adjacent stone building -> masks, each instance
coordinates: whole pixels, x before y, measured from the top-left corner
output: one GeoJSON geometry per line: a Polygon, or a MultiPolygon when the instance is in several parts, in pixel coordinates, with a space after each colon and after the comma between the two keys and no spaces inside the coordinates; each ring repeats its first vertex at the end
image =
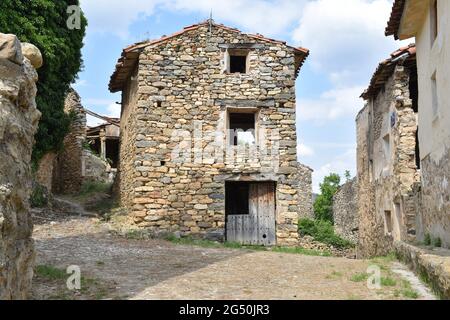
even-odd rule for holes
{"type": "Polygon", "coordinates": [[[35,69],[41,67],[43,62],[41,54],[35,46],[25,43],[21,44],[15,35],[0,33],[0,198],[0,300],[25,299],[30,295],[35,253],[32,236],[33,226],[30,210],[29,199],[31,192],[31,155],[40,114],[36,107],[35,97],[37,92],[36,83],[38,79],[38,75],[35,69]]]}
{"type": "Polygon", "coordinates": [[[343,184],[336,193],[333,198],[333,214],[334,228],[335,232],[343,238],[356,244],[358,242],[359,226],[358,196],[358,186],[357,179],[355,178],[343,184]]]}
{"type": "Polygon", "coordinates": [[[130,208],[136,223],[157,233],[175,232],[186,235],[247,243],[271,245],[296,245],[298,241],[297,222],[299,215],[309,216],[312,207],[311,186],[311,171],[297,163],[297,141],[295,119],[295,81],[302,65],[308,55],[308,49],[290,47],[283,42],[246,33],[210,21],[187,27],[173,35],[133,45],[124,50],[110,82],[111,92],[122,91],[121,137],[119,175],[120,196],[122,204],[130,208]]]}
{"type": "Polygon", "coordinates": [[[441,242],[442,246],[450,248],[450,109],[450,2],[446,0],[396,0],[386,30],[386,36],[392,35],[397,39],[405,40],[415,36],[417,49],[418,87],[419,94],[418,101],[418,115],[420,150],[421,184],[417,192],[419,196],[419,212],[416,218],[416,225],[417,241],[423,241],[428,234],[434,242],[441,242]]]}
{"type": "Polygon", "coordinates": [[[416,228],[415,222],[417,211],[416,203],[417,197],[414,191],[420,181],[419,170],[420,166],[419,155],[419,146],[417,138],[417,111],[418,101],[416,55],[416,49],[414,45],[410,45],[393,53],[390,58],[381,63],[374,74],[369,87],[362,96],[367,102],[356,118],[357,132],[357,166],[359,222],[359,253],[363,256],[383,255],[390,251],[395,240],[411,241],[415,240],[416,228]]]}

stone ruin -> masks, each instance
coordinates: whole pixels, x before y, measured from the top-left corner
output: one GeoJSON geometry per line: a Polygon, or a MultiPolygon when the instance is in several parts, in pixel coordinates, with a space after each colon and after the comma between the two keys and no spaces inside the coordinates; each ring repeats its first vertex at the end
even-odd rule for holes
{"type": "Polygon", "coordinates": [[[42,66],[42,57],[38,49],[34,45],[19,42],[16,36],[0,33],[0,177],[0,300],[21,299],[26,299],[30,293],[34,260],[34,246],[32,238],[33,227],[29,203],[32,179],[30,166],[32,149],[40,115],[35,103],[37,74],[36,69],[42,66]]]}
{"type": "Polygon", "coordinates": [[[80,96],[72,87],[67,94],[65,101],[64,110],[66,114],[70,115],[72,120],[68,132],[63,141],[63,148],[57,152],[53,151],[45,154],[38,164],[38,168],[34,175],[36,182],[45,188],[49,194],[74,194],[80,191],[84,182],[93,181],[104,183],[113,183],[115,175],[115,171],[108,162],[106,158],[95,152],[94,148],[87,146],[90,140],[89,134],[91,129],[87,127],[86,110],[82,104],[80,96]]]}

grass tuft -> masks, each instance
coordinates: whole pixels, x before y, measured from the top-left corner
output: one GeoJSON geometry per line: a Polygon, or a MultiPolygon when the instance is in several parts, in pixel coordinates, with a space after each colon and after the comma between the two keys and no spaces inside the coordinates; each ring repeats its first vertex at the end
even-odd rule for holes
{"type": "Polygon", "coordinates": [[[368,278],[368,274],[364,272],[360,272],[362,273],[357,273],[352,275],[350,279],[351,281],[356,282],[360,282],[367,281],[368,278]]]}
{"type": "Polygon", "coordinates": [[[195,239],[191,237],[183,237],[179,238],[172,235],[168,235],[165,239],[175,244],[186,245],[192,245],[204,247],[209,248],[221,248],[240,249],[244,249],[256,251],[269,251],[282,253],[297,254],[313,256],[331,256],[331,253],[326,251],[311,250],[299,247],[282,247],[278,246],[272,247],[268,247],[252,245],[243,245],[239,243],[233,242],[228,242],[222,243],[215,241],[206,240],[200,239],[195,239]]]}

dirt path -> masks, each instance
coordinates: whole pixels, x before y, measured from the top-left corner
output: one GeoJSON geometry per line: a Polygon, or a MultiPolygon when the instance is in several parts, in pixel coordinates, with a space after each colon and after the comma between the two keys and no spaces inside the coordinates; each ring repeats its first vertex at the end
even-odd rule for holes
{"type": "MultiPolygon", "coordinates": [[[[71,217],[54,222],[44,221],[34,227],[37,252],[37,264],[55,267],[65,270],[69,265],[78,265],[83,276],[93,279],[102,287],[102,294],[90,297],[80,296],[80,298],[139,299],[387,299],[403,299],[400,275],[392,273],[397,286],[384,286],[379,290],[368,290],[364,274],[371,261],[353,260],[342,258],[307,256],[302,255],[237,249],[211,248],[177,245],[161,240],[130,240],[110,235],[108,225],[87,217],[71,217]]],[[[52,285],[39,283],[37,287],[37,298],[47,298],[52,285]]],[[[63,278],[60,286],[65,283],[63,278]]]]}

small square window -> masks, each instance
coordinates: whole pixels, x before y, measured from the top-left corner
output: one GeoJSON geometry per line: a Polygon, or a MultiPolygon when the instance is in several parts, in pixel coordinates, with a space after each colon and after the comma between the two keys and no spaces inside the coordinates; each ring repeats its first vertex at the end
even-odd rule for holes
{"type": "Polygon", "coordinates": [[[228,72],[231,73],[243,73],[243,74],[247,73],[248,67],[248,50],[236,49],[230,49],[229,51],[228,49],[229,59],[229,68],[228,72]]]}
{"type": "Polygon", "coordinates": [[[238,146],[239,145],[254,145],[256,142],[255,127],[255,122],[256,113],[229,113],[230,145],[238,146]]]}

